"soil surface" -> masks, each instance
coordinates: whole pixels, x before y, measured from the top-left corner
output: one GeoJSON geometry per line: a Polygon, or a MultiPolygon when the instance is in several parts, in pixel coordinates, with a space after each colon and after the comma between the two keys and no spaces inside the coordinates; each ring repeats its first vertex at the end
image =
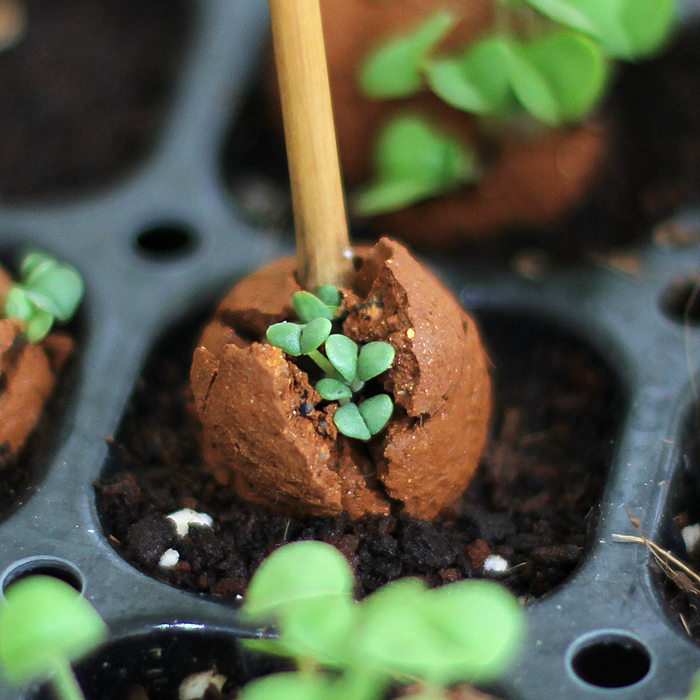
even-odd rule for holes
{"type": "Polygon", "coordinates": [[[199,448],[200,428],[194,414],[187,379],[192,350],[200,329],[197,323],[175,329],[154,351],[134,393],[117,436],[110,440],[110,453],[103,478],[96,483],[98,506],[111,543],[134,565],[157,578],[191,591],[237,596],[244,593],[249,578],[262,559],[283,542],[311,538],[333,543],[347,556],[358,576],[358,593],[363,596],[395,577],[417,575],[436,585],[474,576],[499,578],[518,596],[539,597],[563,581],[585,554],[587,536],[600,498],[621,407],[620,396],[607,369],[585,346],[554,329],[531,320],[500,315],[480,319],[485,339],[495,366],[495,417],[488,446],[474,481],[457,505],[433,523],[405,515],[368,517],[353,524],[347,516],[300,519],[274,515],[242,501],[220,487],[206,471],[199,448]],[[186,506],[213,516],[213,528],[191,527],[188,535],[179,540],[167,515],[186,506]],[[159,566],[160,557],[168,547],[179,551],[179,563],[170,570],[159,566]],[[489,561],[506,566],[504,573],[488,572],[488,556],[498,555],[489,561]]]}

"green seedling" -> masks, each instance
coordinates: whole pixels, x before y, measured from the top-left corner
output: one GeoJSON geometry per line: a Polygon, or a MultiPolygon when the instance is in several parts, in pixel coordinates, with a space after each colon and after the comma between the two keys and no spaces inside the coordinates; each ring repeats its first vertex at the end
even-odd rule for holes
{"type": "Polygon", "coordinates": [[[17,318],[25,322],[25,334],[30,342],[37,343],[44,339],[56,321],[64,323],[71,319],[82,299],[84,291],[83,280],[75,268],[44,253],[36,251],[27,255],[22,262],[20,268],[20,281],[11,288],[7,296],[4,315],[8,318],[17,318]]]}
{"type": "Polygon", "coordinates": [[[353,202],[353,209],[364,216],[376,215],[414,204],[427,198],[446,193],[461,185],[475,182],[478,177],[475,153],[465,147],[456,139],[442,132],[420,115],[404,114],[389,121],[380,132],[374,154],[374,168],[376,175],[374,182],[358,193],[353,202]]]}
{"type": "Polygon", "coordinates": [[[505,115],[522,108],[550,127],[578,121],[588,114],[599,101],[608,76],[608,63],[600,48],[592,39],[571,30],[557,30],[530,42],[499,38],[490,38],[473,45],[459,58],[443,58],[428,64],[426,68],[427,80],[433,91],[445,101],[456,108],[482,115],[505,115]]]}
{"type": "Polygon", "coordinates": [[[249,646],[294,659],[301,671],[269,675],[246,686],[239,700],[329,700],[379,700],[392,685],[418,682],[422,688],[419,698],[439,700],[446,697],[445,687],[461,681],[486,682],[501,673],[513,655],[522,636],[523,614],[516,600],[498,584],[486,581],[461,581],[430,591],[420,579],[408,578],[393,581],[358,603],[353,597],[353,574],[345,558],[331,545],[309,540],[282,546],[263,562],[251,581],[242,610],[247,621],[257,624],[275,624],[279,634],[276,639],[248,642],[249,646]]]}
{"type": "Polygon", "coordinates": [[[356,404],[352,402],[353,397],[360,394],[368,381],[388,370],[393,363],[395,352],[391,344],[381,341],[371,342],[361,346],[341,333],[332,333],[334,322],[339,323],[342,319],[341,307],[342,295],[338,289],[326,284],[316,295],[306,292],[297,292],[291,300],[301,323],[286,321],[269,326],[266,335],[268,343],[279,348],[292,357],[308,356],[325,375],[316,382],[315,388],[323,399],[341,404],[333,416],[334,424],[341,433],[349,437],[367,441],[384,429],[393,412],[393,401],[388,394],[380,394],[366,399],[356,404]]]}
{"type": "Polygon", "coordinates": [[[384,44],[379,51],[371,55],[362,67],[359,77],[360,86],[364,94],[371,99],[391,99],[407,97],[421,90],[423,86],[422,67],[427,57],[446,35],[456,22],[455,15],[441,9],[407,36],[400,36],[384,44]]]}
{"type": "Polygon", "coordinates": [[[13,684],[23,684],[38,680],[50,680],[61,700],[85,700],[71,667],[72,663],[96,648],[106,636],[106,626],[94,608],[69,584],[50,576],[31,576],[12,584],[7,590],[0,611],[0,661],[4,675],[13,684]]]}
{"type": "MultiPolygon", "coordinates": [[[[658,52],[669,37],[674,24],[675,0],[496,0],[494,29],[455,55],[443,55],[436,51],[455,23],[455,17],[441,10],[403,36],[393,37],[369,55],[358,73],[358,84],[368,99],[406,98],[427,88],[452,107],[483,117],[516,118],[523,112],[548,126],[554,127],[583,121],[598,107],[608,83],[612,60],[636,61],[658,52]]],[[[439,133],[431,123],[414,115],[401,114],[384,127],[377,140],[374,155],[375,180],[359,194],[354,208],[361,215],[374,215],[398,209],[477,181],[480,173],[478,151],[439,133]]]]}

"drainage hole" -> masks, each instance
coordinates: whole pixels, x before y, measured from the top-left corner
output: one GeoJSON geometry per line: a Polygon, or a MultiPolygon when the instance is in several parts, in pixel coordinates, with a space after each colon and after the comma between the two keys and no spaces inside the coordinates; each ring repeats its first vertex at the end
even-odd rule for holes
{"type": "Polygon", "coordinates": [[[61,559],[49,558],[48,557],[25,560],[16,564],[5,572],[2,581],[2,588],[3,594],[13,584],[23,579],[35,576],[49,576],[60,580],[68,584],[81,594],[84,587],[83,578],[78,569],[68,562],[61,559]]]}
{"type": "Polygon", "coordinates": [[[646,648],[639,641],[624,635],[608,635],[589,642],[575,653],[571,662],[574,673],[582,680],[591,685],[603,688],[617,688],[630,686],[642,680],[648,673],[651,663],[650,656],[646,648]]]}
{"type": "Polygon", "coordinates": [[[197,243],[197,237],[193,230],[185,225],[175,224],[169,224],[147,228],[136,236],[135,243],[136,250],[143,255],[163,260],[178,258],[191,254],[195,250],[197,243]]]}
{"type": "Polygon", "coordinates": [[[666,316],[678,323],[696,325],[700,325],[700,277],[693,277],[675,281],[662,297],[661,307],[666,316]]]}

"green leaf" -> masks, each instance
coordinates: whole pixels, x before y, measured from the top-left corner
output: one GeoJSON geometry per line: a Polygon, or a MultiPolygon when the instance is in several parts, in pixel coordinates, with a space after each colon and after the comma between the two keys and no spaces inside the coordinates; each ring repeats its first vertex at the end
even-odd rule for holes
{"type": "Polygon", "coordinates": [[[257,679],[247,684],[238,696],[238,700],[328,700],[331,696],[331,682],[324,676],[320,674],[315,674],[292,672],[267,675],[257,679]]]}
{"type": "Polygon", "coordinates": [[[390,368],[395,358],[395,351],[392,345],[383,341],[374,341],[363,346],[360,350],[357,363],[357,374],[362,381],[366,381],[377,376],[390,368]]]}
{"type": "Polygon", "coordinates": [[[620,0],[619,5],[618,16],[625,33],[625,45],[616,46],[612,41],[607,41],[605,33],[601,33],[602,39],[613,56],[630,60],[647,57],[659,51],[669,38],[675,25],[675,4],[673,0],[620,0]]]}
{"type": "Polygon", "coordinates": [[[422,88],[421,69],[423,61],[433,48],[441,41],[456,22],[456,17],[444,10],[440,10],[409,34],[390,40],[369,56],[360,70],[359,79],[360,88],[365,96],[371,99],[392,99],[410,96],[422,88]]]}
{"type": "Polygon", "coordinates": [[[332,378],[325,378],[318,381],[315,386],[316,391],[320,394],[323,399],[330,401],[338,401],[342,399],[350,399],[352,396],[352,392],[349,386],[339,381],[332,378]]]}
{"type": "Polygon", "coordinates": [[[20,264],[19,272],[21,279],[26,280],[39,266],[48,264],[50,267],[54,267],[59,264],[57,259],[41,251],[32,251],[24,256],[20,264]]]}
{"type": "Polygon", "coordinates": [[[513,90],[524,107],[537,118],[553,127],[584,118],[593,108],[601,96],[606,82],[608,63],[595,42],[581,34],[567,30],[555,32],[527,45],[512,44],[510,73],[513,90]]]}
{"type": "Polygon", "coordinates": [[[10,290],[6,298],[5,315],[8,318],[15,318],[28,321],[35,311],[35,307],[29,299],[25,291],[19,286],[13,286],[10,290]]]}
{"type": "Polygon", "coordinates": [[[458,182],[463,181],[470,168],[473,159],[456,139],[447,136],[427,119],[417,114],[403,114],[390,121],[382,130],[378,140],[375,158],[378,179],[383,180],[417,180],[451,186],[458,182]]]}
{"type": "Polygon", "coordinates": [[[451,190],[461,183],[474,182],[477,176],[476,156],[474,152],[464,148],[460,142],[444,134],[423,117],[415,114],[403,114],[389,121],[380,132],[374,154],[375,179],[356,199],[354,205],[357,212],[364,215],[372,215],[396,209],[451,190]]]}
{"type": "Polygon", "coordinates": [[[445,58],[429,61],[426,65],[426,76],[429,86],[436,95],[452,106],[471,113],[485,115],[502,114],[513,110],[517,106],[509,80],[509,50],[506,41],[498,37],[490,37],[471,45],[460,59],[445,58]]]}
{"type": "Polygon", "coordinates": [[[383,664],[397,673],[413,674],[434,683],[449,684],[463,680],[488,680],[500,673],[515,652],[522,635],[523,614],[514,597],[497,584],[484,581],[467,581],[456,583],[409,597],[404,605],[374,605],[370,613],[362,622],[362,635],[359,641],[363,655],[377,665],[383,664]]]}
{"type": "MultiPolygon", "coordinates": [[[[587,2],[576,2],[576,0],[523,0],[527,3],[555,21],[588,34],[596,34],[596,29],[595,25],[588,16],[586,9],[587,2]]],[[[615,0],[604,0],[610,4],[614,4],[615,0]]],[[[602,4],[599,0],[593,1],[602,4]]]]}
{"type": "Polygon", "coordinates": [[[281,322],[270,326],[267,330],[266,335],[268,343],[281,349],[288,354],[296,357],[302,353],[301,344],[301,338],[302,330],[301,326],[295,323],[287,322],[281,322]]]}
{"type": "Polygon", "coordinates": [[[7,589],[5,601],[0,609],[0,657],[6,677],[13,683],[22,683],[47,676],[64,660],[75,661],[97,647],[106,635],[106,626],[98,614],[85,598],[68,584],[53,577],[45,576],[32,576],[16,582],[7,589]]]}
{"type": "Polygon", "coordinates": [[[360,612],[362,617],[360,621],[364,624],[378,614],[383,615],[386,610],[395,609],[399,611],[410,605],[427,590],[427,585],[424,580],[414,577],[405,577],[386,584],[362,600],[360,612]]]}
{"type": "Polygon", "coordinates": [[[342,302],[342,293],[338,288],[330,284],[324,284],[316,291],[316,296],[328,306],[331,307],[339,307],[342,302]]]}
{"type": "Polygon", "coordinates": [[[349,592],[333,594],[294,601],[293,605],[285,606],[279,616],[280,642],[297,658],[312,658],[319,663],[327,665],[338,665],[347,660],[351,633],[358,619],[358,605],[349,592]]]}
{"type": "Polygon", "coordinates": [[[607,0],[603,3],[599,0],[526,0],[529,4],[556,21],[590,35],[602,43],[604,50],[613,57],[625,60],[633,60],[646,57],[658,51],[668,38],[674,26],[675,14],[675,3],[671,0],[607,0]]]}
{"type": "Polygon", "coordinates": [[[358,410],[366,425],[371,435],[379,433],[386,425],[390,419],[393,412],[393,401],[389,395],[385,394],[380,394],[363,401],[358,406],[358,410]]]}
{"type": "Polygon", "coordinates": [[[292,303],[298,316],[303,323],[308,323],[316,318],[325,318],[333,321],[335,310],[331,309],[320,299],[314,295],[308,292],[302,291],[294,294],[292,298],[292,303]]]}
{"type": "Polygon", "coordinates": [[[352,382],[356,374],[358,355],[358,347],[356,343],[349,338],[341,334],[332,334],[327,339],[325,345],[326,356],[335,368],[346,381],[352,382]]]}
{"type": "Polygon", "coordinates": [[[54,316],[40,309],[36,309],[35,311],[26,323],[25,332],[26,336],[30,343],[37,344],[46,337],[52,328],[54,320],[54,316]]]}
{"type": "Polygon", "coordinates": [[[443,193],[443,186],[438,183],[429,183],[421,181],[397,180],[391,181],[378,182],[365,188],[356,194],[353,200],[353,211],[362,216],[373,216],[401,209],[437,195],[443,193]]]}
{"type": "Polygon", "coordinates": [[[354,587],[354,579],[352,571],[347,561],[335,547],[324,543],[313,541],[300,541],[280,547],[264,560],[255,573],[247,590],[242,611],[249,620],[268,620],[287,606],[295,604],[298,600],[331,594],[351,594],[354,587]]]}
{"type": "Polygon", "coordinates": [[[307,354],[316,349],[326,341],[332,329],[332,325],[329,319],[323,318],[315,318],[302,328],[300,339],[300,348],[302,354],[307,354]]]}
{"type": "Polygon", "coordinates": [[[33,268],[23,285],[27,295],[36,306],[56,317],[60,322],[67,322],[74,314],[83,297],[84,289],[82,278],[74,267],[64,264],[59,264],[52,260],[45,260],[33,268]]]}
{"type": "Polygon", "coordinates": [[[371,439],[371,434],[357,406],[353,403],[347,403],[339,408],[333,415],[333,421],[339,431],[348,437],[367,441],[371,439]]]}
{"type": "Polygon", "coordinates": [[[522,637],[524,622],[524,614],[516,599],[504,588],[495,582],[470,580],[458,582],[429,591],[422,603],[424,607],[423,612],[431,626],[448,641],[449,655],[445,660],[447,668],[440,672],[441,679],[449,683],[460,680],[486,680],[494,677],[503,670],[516,651],[522,637]]]}

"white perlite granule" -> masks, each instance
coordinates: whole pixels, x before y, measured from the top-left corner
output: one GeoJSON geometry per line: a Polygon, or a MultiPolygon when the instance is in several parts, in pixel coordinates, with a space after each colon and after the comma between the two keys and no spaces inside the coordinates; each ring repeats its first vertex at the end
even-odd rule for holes
{"type": "Polygon", "coordinates": [[[484,563],[484,570],[493,573],[505,573],[510,567],[510,566],[507,560],[501,556],[492,554],[487,557],[484,563]]]}
{"type": "Polygon", "coordinates": [[[187,535],[190,525],[194,524],[207,527],[211,527],[213,523],[213,519],[208,514],[195,511],[189,508],[185,508],[167,515],[167,518],[171,520],[175,523],[178,537],[182,538],[187,535]]]}
{"type": "Polygon", "coordinates": [[[161,557],[159,562],[159,566],[163,568],[172,568],[176,566],[179,561],[179,553],[177,550],[170,548],[165,551],[161,557]]]}

